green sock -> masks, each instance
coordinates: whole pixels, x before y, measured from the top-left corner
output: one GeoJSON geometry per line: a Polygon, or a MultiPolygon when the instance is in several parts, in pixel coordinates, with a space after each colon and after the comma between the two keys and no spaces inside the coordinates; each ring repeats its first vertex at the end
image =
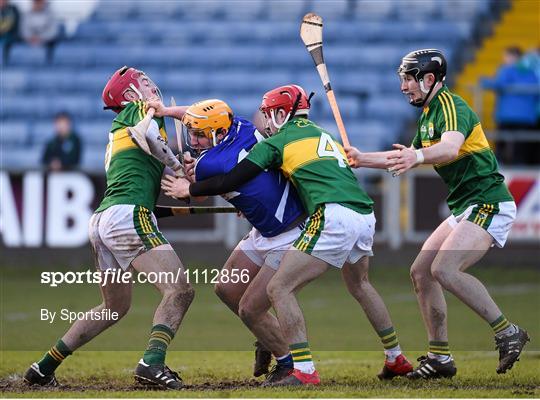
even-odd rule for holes
{"type": "Polygon", "coordinates": [[[506,329],[511,325],[504,315],[502,315],[492,322],[490,324],[495,334],[496,334],[506,329]]]}
{"type": "Polygon", "coordinates": [[[37,363],[42,374],[48,375],[52,374],[57,368],[64,360],[68,356],[72,354],[72,351],[66,346],[64,342],[60,339],[43,357],[40,361],[37,362],[37,363]]]}
{"type": "Polygon", "coordinates": [[[296,343],[289,346],[292,356],[293,360],[294,368],[299,370],[305,373],[314,373],[315,369],[311,352],[309,346],[308,342],[302,342],[300,343],[296,343]]]}
{"type": "Polygon", "coordinates": [[[429,341],[429,353],[433,354],[437,356],[449,356],[451,355],[448,342],[434,341],[429,341]]]}
{"type": "Polygon", "coordinates": [[[174,332],[169,327],[159,324],[152,327],[147,349],[146,350],[143,356],[143,360],[146,364],[153,365],[162,365],[165,363],[165,359],[167,348],[174,336],[174,332]]]}
{"type": "Polygon", "coordinates": [[[393,326],[389,328],[388,328],[377,333],[380,338],[381,341],[385,350],[388,350],[393,349],[399,346],[398,337],[397,339],[397,334],[393,326]]]}

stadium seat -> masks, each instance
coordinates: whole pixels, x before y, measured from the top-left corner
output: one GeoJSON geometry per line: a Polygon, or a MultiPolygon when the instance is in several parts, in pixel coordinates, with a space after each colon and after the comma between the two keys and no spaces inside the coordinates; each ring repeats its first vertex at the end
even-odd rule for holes
{"type": "Polygon", "coordinates": [[[22,146],[26,145],[29,139],[28,131],[29,133],[29,127],[27,123],[23,122],[0,122],[0,147],[11,147],[22,146]]]}
{"type": "Polygon", "coordinates": [[[4,95],[7,93],[11,92],[15,93],[24,91],[27,87],[28,83],[28,76],[25,72],[15,68],[2,68],[2,71],[0,75],[1,90],[4,95]]]}
{"type": "Polygon", "coordinates": [[[405,21],[409,21],[411,19],[411,15],[413,15],[418,19],[420,17],[428,21],[433,17],[436,12],[437,0],[400,0],[399,2],[395,2],[395,6],[397,7],[397,14],[399,18],[405,21]]]}
{"type": "Polygon", "coordinates": [[[327,122],[335,134],[335,122],[313,62],[298,37],[299,19],[310,10],[321,13],[325,21],[325,57],[337,100],[353,141],[371,150],[384,145],[405,119],[416,117],[414,111],[400,93],[396,70],[402,56],[412,49],[434,47],[442,49],[451,63],[459,44],[470,36],[479,15],[488,10],[491,0],[405,0],[397,2],[393,0],[236,0],[236,7],[219,0],[151,1],[106,0],[100,2],[91,18],[81,23],[74,37],[57,44],[52,65],[47,65],[45,50],[20,44],[13,47],[10,65],[3,67],[1,79],[3,97],[0,107],[0,123],[16,133],[1,138],[1,144],[17,146],[25,140],[40,146],[52,133],[52,118],[56,112],[66,110],[76,116],[75,125],[81,132],[89,157],[85,157],[84,166],[102,171],[103,150],[114,113],[102,111],[101,92],[105,83],[114,71],[124,65],[131,65],[146,71],[163,91],[165,104],[174,95],[178,104],[188,104],[206,98],[221,98],[229,103],[237,114],[250,118],[259,106],[262,94],[273,87],[289,83],[296,83],[317,94],[313,100],[312,117],[327,122]],[[406,17],[414,13],[413,21],[406,17]]]}
{"type": "Polygon", "coordinates": [[[46,64],[46,51],[45,47],[39,46],[31,46],[23,44],[17,44],[13,46],[9,55],[9,63],[14,66],[42,66],[46,64]]]}
{"type": "Polygon", "coordinates": [[[109,133],[111,128],[112,122],[112,117],[111,120],[104,120],[96,122],[84,122],[78,123],[75,127],[80,136],[82,142],[86,145],[90,146],[94,146],[98,148],[102,148],[103,153],[109,140],[109,133]]]}
{"type": "Polygon", "coordinates": [[[33,146],[42,146],[49,140],[54,136],[54,125],[52,117],[51,118],[38,120],[32,124],[31,129],[31,136],[30,141],[33,146]]]}
{"type": "Polygon", "coordinates": [[[267,2],[267,17],[274,21],[278,21],[291,20],[298,21],[307,11],[307,1],[303,0],[283,0],[281,1],[271,1],[267,2]]]}
{"type": "Polygon", "coordinates": [[[401,118],[408,117],[413,117],[415,109],[410,105],[402,95],[396,95],[392,96],[372,96],[368,99],[365,112],[372,118],[380,118],[382,121],[390,115],[401,118]]]}
{"type": "Polygon", "coordinates": [[[99,173],[104,173],[105,163],[105,148],[88,147],[83,151],[81,163],[80,168],[90,172],[99,173]]]}
{"type": "Polygon", "coordinates": [[[226,19],[232,21],[246,21],[251,22],[255,20],[262,14],[265,9],[265,2],[262,0],[251,0],[247,1],[233,2],[223,7],[222,11],[226,19]]]}
{"type": "Polygon", "coordinates": [[[339,21],[347,17],[350,13],[350,7],[351,3],[347,0],[318,0],[320,1],[315,1],[310,4],[309,10],[319,15],[323,16],[324,21],[333,21],[337,20],[339,21]]]}
{"type": "Polygon", "coordinates": [[[94,14],[94,18],[98,20],[107,20],[116,21],[124,19],[124,20],[128,20],[128,17],[134,13],[135,7],[137,2],[132,1],[114,0],[108,0],[106,1],[101,1],[97,7],[94,14]]]}
{"type": "Polygon", "coordinates": [[[379,0],[375,1],[371,0],[357,0],[354,11],[354,18],[362,20],[383,20],[389,17],[392,13],[393,6],[395,2],[391,0],[379,0]]]}
{"type": "Polygon", "coordinates": [[[31,147],[25,146],[15,147],[7,149],[2,147],[0,150],[0,157],[2,160],[2,166],[9,166],[9,169],[13,171],[22,171],[34,169],[41,167],[41,159],[43,150],[43,146],[33,146],[31,147]]]}

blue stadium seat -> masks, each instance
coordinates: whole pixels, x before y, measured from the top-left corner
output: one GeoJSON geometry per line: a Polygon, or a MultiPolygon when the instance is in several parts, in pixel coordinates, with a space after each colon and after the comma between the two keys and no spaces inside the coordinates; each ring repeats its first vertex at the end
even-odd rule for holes
{"type": "Polygon", "coordinates": [[[82,156],[81,165],[80,167],[85,170],[90,171],[97,173],[104,173],[105,164],[105,148],[90,147],[86,147],[83,152],[82,156]]]}
{"type": "Polygon", "coordinates": [[[98,20],[110,20],[114,21],[125,20],[129,20],[129,16],[133,15],[135,10],[136,4],[137,2],[133,1],[113,0],[108,0],[106,1],[101,1],[97,7],[95,11],[94,18],[98,20]]]}
{"type": "Polygon", "coordinates": [[[2,68],[0,76],[1,89],[4,96],[7,93],[13,92],[14,93],[21,92],[28,87],[28,75],[25,71],[14,68],[2,68]]]}
{"type": "Polygon", "coordinates": [[[18,66],[42,66],[46,64],[46,49],[41,46],[31,46],[24,44],[17,44],[13,46],[9,55],[9,61],[11,65],[18,66]]]}
{"type": "Polygon", "coordinates": [[[378,20],[383,21],[392,15],[393,9],[395,2],[392,0],[379,0],[375,1],[371,0],[357,0],[354,11],[354,16],[356,19],[377,21],[378,20]]]}
{"type": "Polygon", "coordinates": [[[282,21],[291,20],[298,21],[304,14],[308,12],[308,2],[303,0],[281,0],[279,1],[271,1],[267,2],[267,17],[272,20],[281,22],[282,21]]]}
{"type": "Polygon", "coordinates": [[[349,15],[350,15],[350,7],[352,3],[347,0],[318,0],[320,1],[315,1],[310,4],[309,10],[317,14],[322,16],[325,23],[329,21],[333,21],[337,20],[340,21],[349,15]]]}
{"type": "Polygon", "coordinates": [[[183,0],[182,3],[181,11],[183,19],[206,20],[211,20],[223,13],[223,9],[227,6],[227,2],[224,2],[220,0],[206,0],[202,1],[198,0],[183,0]]]}
{"type": "Polygon", "coordinates": [[[471,21],[481,14],[486,12],[489,6],[489,2],[485,0],[470,1],[466,0],[453,0],[442,2],[439,5],[441,12],[445,19],[452,20],[471,21]]]}
{"type": "Polygon", "coordinates": [[[81,141],[86,145],[92,146],[101,147],[103,152],[105,152],[106,146],[109,140],[109,134],[111,127],[113,117],[109,120],[103,120],[95,122],[84,122],[78,123],[75,127],[81,138],[81,141]]]}
{"type": "Polygon", "coordinates": [[[29,128],[27,122],[0,122],[0,147],[11,147],[22,146],[26,145],[29,139],[29,128]]]}
{"type": "Polygon", "coordinates": [[[397,10],[397,14],[399,18],[405,21],[409,22],[413,14],[418,20],[418,16],[419,17],[428,21],[432,19],[436,13],[437,9],[437,0],[401,0],[395,3],[397,10]]]}
{"type": "Polygon", "coordinates": [[[37,121],[31,125],[30,134],[30,141],[33,146],[39,146],[43,147],[45,143],[49,140],[54,137],[54,124],[52,118],[48,119],[42,119],[37,121]]]}
{"type": "Polygon", "coordinates": [[[245,0],[241,1],[224,3],[227,5],[221,9],[226,19],[233,21],[247,21],[252,22],[258,18],[265,10],[265,1],[261,0],[245,0]]]}
{"type": "Polygon", "coordinates": [[[372,118],[378,118],[383,119],[392,117],[396,119],[400,118],[400,119],[414,116],[415,108],[410,105],[404,97],[400,95],[386,96],[378,95],[380,96],[373,96],[368,99],[366,106],[366,113],[372,118]]]}
{"type": "Polygon", "coordinates": [[[41,159],[43,150],[42,146],[35,146],[31,147],[25,146],[23,147],[19,147],[6,149],[5,147],[0,148],[0,157],[2,160],[2,166],[11,170],[20,171],[39,168],[41,165],[41,159]]]}
{"type": "Polygon", "coordinates": [[[221,98],[229,103],[237,114],[250,118],[257,109],[265,91],[283,84],[296,83],[317,94],[313,100],[312,117],[336,135],[337,129],[318,74],[298,35],[299,19],[310,10],[321,13],[325,21],[325,56],[336,96],[352,141],[366,150],[379,150],[396,140],[402,122],[418,116],[400,92],[396,70],[403,55],[417,48],[441,48],[451,63],[460,42],[470,37],[476,22],[491,4],[490,0],[281,0],[235,0],[236,4],[215,0],[150,0],[140,1],[109,0],[100,2],[92,18],[81,23],[74,38],[57,44],[52,65],[46,65],[45,48],[15,45],[11,55],[11,65],[3,66],[1,81],[3,98],[0,104],[0,122],[3,134],[0,143],[9,148],[16,148],[24,143],[34,143],[33,150],[37,155],[33,166],[39,165],[39,157],[44,141],[53,134],[53,115],[65,109],[72,113],[85,145],[84,167],[102,171],[104,146],[114,113],[102,111],[101,92],[105,83],[115,70],[124,65],[131,65],[146,71],[163,90],[165,104],[173,94],[178,104],[188,104],[206,98],[221,98]]]}

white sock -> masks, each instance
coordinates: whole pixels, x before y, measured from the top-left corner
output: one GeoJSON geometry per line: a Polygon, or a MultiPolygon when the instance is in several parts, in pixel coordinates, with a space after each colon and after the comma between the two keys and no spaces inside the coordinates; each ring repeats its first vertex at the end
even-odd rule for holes
{"type": "Polygon", "coordinates": [[[385,349],[384,354],[385,352],[386,360],[390,363],[394,363],[397,357],[402,354],[401,347],[398,345],[394,347],[389,349],[385,349]]]}
{"type": "Polygon", "coordinates": [[[497,337],[501,337],[510,336],[518,332],[518,328],[516,325],[512,324],[511,323],[508,327],[501,331],[496,334],[497,337]]]}
{"type": "Polygon", "coordinates": [[[284,359],[288,357],[289,357],[290,353],[284,355],[283,356],[275,357],[276,361],[279,361],[284,359]]]}
{"type": "Polygon", "coordinates": [[[315,369],[313,361],[309,361],[305,362],[294,362],[294,368],[299,370],[304,373],[311,374],[316,371],[315,370],[315,369]]]}
{"type": "Polygon", "coordinates": [[[452,359],[451,355],[444,355],[436,354],[428,352],[428,357],[432,359],[436,359],[438,361],[443,363],[448,361],[452,359]]]}

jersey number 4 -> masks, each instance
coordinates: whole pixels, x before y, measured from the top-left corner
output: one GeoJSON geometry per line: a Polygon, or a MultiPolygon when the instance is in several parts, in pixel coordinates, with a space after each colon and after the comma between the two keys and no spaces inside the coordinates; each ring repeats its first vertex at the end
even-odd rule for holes
{"type": "Polygon", "coordinates": [[[321,158],[326,157],[333,157],[338,161],[338,165],[342,168],[346,168],[346,160],[343,155],[339,150],[337,145],[329,134],[322,132],[320,139],[318,144],[317,153],[321,158]]]}

